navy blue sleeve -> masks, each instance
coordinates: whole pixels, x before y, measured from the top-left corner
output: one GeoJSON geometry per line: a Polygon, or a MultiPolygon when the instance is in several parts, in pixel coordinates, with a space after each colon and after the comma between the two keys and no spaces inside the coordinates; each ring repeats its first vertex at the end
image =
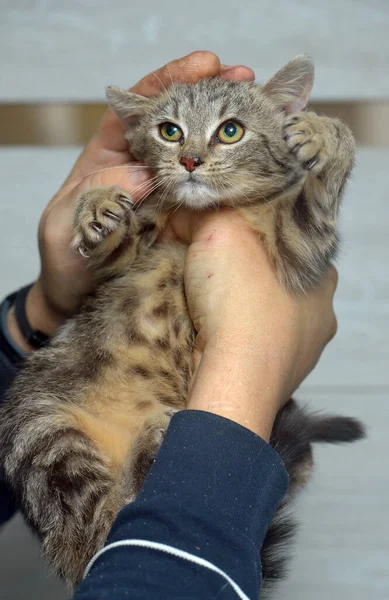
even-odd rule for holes
{"type": "MultiPolygon", "coordinates": [[[[10,338],[6,330],[6,316],[14,295],[5,299],[0,306],[0,405],[3,401],[6,393],[17,373],[19,365],[23,362],[25,355],[10,338]]],[[[12,517],[17,508],[13,495],[10,488],[6,482],[1,465],[0,468],[0,525],[4,523],[12,517]]]]}
{"type": "MultiPolygon", "coordinates": [[[[0,525],[9,520],[13,515],[16,509],[16,505],[11,490],[6,482],[1,466],[0,469],[0,525]]],[[[4,354],[0,351],[0,403],[1,403],[8,388],[11,384],[17,372],[17,369],[4,354]]]]}
{"type": "Polygon", "coordinates": [[[182,411],[173,417],[160,451],[140,493],[135,501],[122,510],[112,528],[105,547],[92,561],[89,571],[75,593],[74,600],[130,599],[228,600],[248,598],[257,600],[261,584],[260,549],[270,522],[287,489],[288,477],[280,458],[267,443],[250,431],[231,421],[202,411],[182,411]]]}
{"type": "Polygon", "coordinates": [[[17,368],[0,349],[0,403],[2,403],[6,392],[10,386],[17,372],[17,368]]]}

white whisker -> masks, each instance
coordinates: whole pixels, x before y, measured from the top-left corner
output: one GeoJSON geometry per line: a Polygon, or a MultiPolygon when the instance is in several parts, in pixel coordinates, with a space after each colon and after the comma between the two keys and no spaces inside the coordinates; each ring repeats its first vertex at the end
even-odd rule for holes
{"type": "Polygon", "coordinates": [[[171,83],[171,85],[174,85],[174,82],[172,77],[171,72],[167,64],[165,67],[169,75],[171,83]]]}
{"type": "Polygon", "coordinates": [[[168,91],[166,87],[163,83],[159,76],[155,73],[155,72],[151,74],[158,80],[161,85],[163,90],[167,93],[168,91]]]}
{"type": "Polygon", "coordinates": [[[136,204],[135,209],[136,210],[138,210],[142,203],[152,194],[162,185],[162,181],[158,181],[150,190],[146,190],[146,191],[139,199],[136,204]]]}

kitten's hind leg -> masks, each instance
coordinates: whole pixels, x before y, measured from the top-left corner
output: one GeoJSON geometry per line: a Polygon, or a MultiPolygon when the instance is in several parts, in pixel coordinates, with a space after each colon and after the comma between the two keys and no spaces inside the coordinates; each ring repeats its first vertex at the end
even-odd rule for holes
{"type": "Polygon", "coordinates": [[[97,278],[113,275],[121,270],[123,259],[127,266],[135,259],[137,251],[138,232],[139,228],[136,215],[133,210],[133,201],[128,193],[117,187],[113,186],[108,188],[95,188],[83,193],[79,198],[74,221],[72,247],[87,259],[87,265],[97,278]]]}
{"type": "Polygon", "coordinates": [[[16,420],[11,405],[2,416],[2,442],[5,438],[9,442],[1,448],[1,457],[7,477],[17,497],[23,499],[22,510],[27,521],[40,537],[44,554],[57,574],[72,588],[80,582],[86,566],[94,554],[102,548],[111,527],[118,513],[126,505],[119,479],[108,460],[104,459],[92,440],[78,430],[74,422],[65,414],[53,410],[53,402],[43,398],[41,412],[32,417],[34,408],[26,408],[28,417],[19,415],[16,420]]]}
{"type": "Polygon", "coordinates": [[[159,414],[146,423],[144,430],[141,433],[132,450],[126,476],[126,488],[129,492],[129,499],[131,500],[138,494],[159,450],[172,417],[178,410],[171,408],[167,408],[165,412],[159,414]]]}

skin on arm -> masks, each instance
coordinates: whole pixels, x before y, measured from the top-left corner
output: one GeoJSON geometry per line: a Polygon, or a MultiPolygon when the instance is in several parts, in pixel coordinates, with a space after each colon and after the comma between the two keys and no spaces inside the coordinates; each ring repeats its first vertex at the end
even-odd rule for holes
{"type": "Polygon", "coordinates": [[[276,414],[315,366],[324,348],[336,333],[337,323],[333,308],[333,298],[337,282],[337,273],[334,267],[330,267],[327,277],[318,288],[306,295],[294,298],[284,290],[276,277],[262,244],[240,215],[226,208],[217,213],[203,213],[192,216],[178,213],[171,223],[171,234],[190,242],[186,264],[185,281],[189,310],[197,332],[195,358],[195,373],[192,382],[188,408],[208,411],[230,419],[250,429],[268,442],[276,414]]]}
{"type": "MultiPolygon", "coordinates": [[[[26,313],[31,326],[51,336],[61,324],[78,309],[84,295],[93,290],[93,283],[83,264],[82,258],[71,250],[70,245],[75,204],[81,192],[94,187],[116,185],[128,192],[138,201],[145,197],[152,187],[146,182],[150,175],[145,167],[134,161],[128,150],[127,143],[124,138],[122,125],[112,110],[107,110],[95,134],[81,154],[64,184],[45,209],[39,225],[39,244],[41,259],[41,273],[31,289],[26,302],[26,313]]],[[[191,83],[207,77],[220,76],[225,79],[254,80],[253,70],[243,66],[228,67],[221,64],[219,58],[211,52],[194,52],[186,57],[173,61],[145,77],[131,89],[132,92],[147,96],[155,95],[173,82],[191,83]]],[[[12,309],[8,315],[7,323],[9,332],[19,346],[27,352],[32,351],[19,332],[12,309]]]]}

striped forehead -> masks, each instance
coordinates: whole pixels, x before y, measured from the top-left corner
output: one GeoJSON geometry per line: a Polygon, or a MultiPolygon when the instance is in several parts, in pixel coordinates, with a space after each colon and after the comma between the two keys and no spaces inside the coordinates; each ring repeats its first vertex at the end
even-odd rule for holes
{"type": "Polygon", "coordinates": [[[246,103],[241,89],[222,85],[215,90],[200,84],[170,87],[169,93],[165,95],[157,110],[159,119],[172,121],[179,125],[191,135],[200,135],[210,137],[214,132],[216,127],[227,118],[240,118],[240,113],[246,103]]]}

